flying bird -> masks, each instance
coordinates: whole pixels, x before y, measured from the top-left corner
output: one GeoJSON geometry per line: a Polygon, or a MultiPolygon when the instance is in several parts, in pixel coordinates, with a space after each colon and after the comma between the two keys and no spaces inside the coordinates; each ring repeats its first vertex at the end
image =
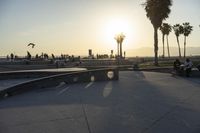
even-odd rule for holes
{"type": "Polygon", "coordinates": [[[33,49],[35,46],[35,44],[31,43],[30,43],[26,46],[32,46],[33,49]]]}

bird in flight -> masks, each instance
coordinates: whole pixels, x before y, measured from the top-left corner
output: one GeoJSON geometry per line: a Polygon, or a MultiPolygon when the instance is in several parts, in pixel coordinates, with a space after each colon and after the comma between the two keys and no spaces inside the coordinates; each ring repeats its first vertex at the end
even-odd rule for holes
{"type": "Polygon", "coordinates": [[[34,43],[30,43],[26,46],[32,46],[33,49],[35,46],[35,44],[34,43]]]}

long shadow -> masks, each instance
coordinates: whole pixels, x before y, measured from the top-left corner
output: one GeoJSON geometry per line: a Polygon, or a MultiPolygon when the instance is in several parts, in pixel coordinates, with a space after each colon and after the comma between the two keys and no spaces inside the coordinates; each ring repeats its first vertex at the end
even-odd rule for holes
{"type": "MultiPolygon", "coordinates": [[[[70,108],[71,105],[76,106],[81,106],[85,109],[86,115],[91,132],[100,133],[111,133],[113,132],[118,133],[127,132],[125,133],[140,132],[157,132],[166,129],[166,132],[173,128],[177,131],[189,132],[194,131],[198,131],[198,126],[200,119],[200,110],[188,107],[185,103],[193,95],[192,93],[186,94],[182,97],[178,95],[180,88],[176,89],[171,84],[161,81],[152,82],[141,72],[132,73],[128,72],[117,81],[99,82],[70,85],[65,85],[58,88],[50,88],[44,91],[40,90],[34,91],[16,96],[0,101],[0,110],[8,110],[8,116],[9,114],[9,109],[20,108],[51,106],[56,108],[59,106],[65,106],[70,108]],[[184,119],[189,121],[190,128],[185,122],[184,119]],[[179,119],[183,116],[183,120],[179,119]],[[194,121],[190,119],[194,117],[194,121]],[[173,90],[176,93],[173,95],[173,90]],[[161,82],[166,84],[161,84],[161,82]]],[[[171,78],[170,82],[173,82],[174,78],[171,78]]],[[[177,82],[182,84],[182,81],[177,82]]],[[[176,131],[175,130],[170,132],[172,133],[176,131]]],[[[197,91],[194,88],[193,91],[197,91]]],[[[60,109],[57,110],[59,113],[60,109]]]]}

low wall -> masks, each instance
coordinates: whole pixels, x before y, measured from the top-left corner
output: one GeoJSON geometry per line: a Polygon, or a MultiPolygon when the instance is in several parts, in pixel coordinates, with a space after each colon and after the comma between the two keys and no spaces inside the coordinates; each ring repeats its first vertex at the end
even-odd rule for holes
{"type": "Polygon", "coordinates": [[[0,98],[2,98],[14,95],[28,91],[36,89],[52,87],[58,86],[60,83],[64,82],[67,84],[79,83],[84,82],[106,81],[109,80],[118,80],[119,76],[118,69],[116,68],[108,68],[104,69],[90,70],[85,71],[68,73],[55,75],[37,79],[19,84],[5,89],[1,91],[0,92],[0,98]]]}
{"type": "MultiPolygon", "coordinates": [[[[200,71],[196,68],[192,68],[190,75],[191,78],[200,78],[200,71]]],[[[185,77],[186,76],[186,72],[184,71],[179,71],[181,72],[177,73],[177,75],[185,77]]]]}
{"type": "Polygon", "coordinates": [[[38,78],[45,77],[53,75],[61,74],[65,73],[78,72],[83,71],[88,69],[84,68],[55,68],[53,69],[45,69],[27,70],[11,71],[0,72],[0,80],[18,79],[21,78],[38,78]]]}
{"type": "Polygon", "coordinates": [[[200,78],[200,71],[196,70],[192,70],[191,73],[191,77],[193,77],[198,78],[196,77],[200,78]]]}
{"type": "MultiPolygon", "coordinates": [[[[11,72],[9,73],[0,73],[0,80],[16,79],[23,78],[38,78],[45,77],[53,75],[55,75],[63,73],[63,72],[11,72]]],[[[67,73],[69,72],[64,72],[66,73],[67,73]]]]}

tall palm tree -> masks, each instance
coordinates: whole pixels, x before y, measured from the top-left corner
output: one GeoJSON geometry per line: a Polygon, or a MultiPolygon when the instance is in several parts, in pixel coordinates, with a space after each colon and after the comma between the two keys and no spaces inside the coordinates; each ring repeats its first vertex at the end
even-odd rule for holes
{"type": "Polygon", "coordinates": [[[193,29],[193,26],[190,26],[190,23],[188,22],[184,23],[183,24],[183,28],[184,42],[184,59],[186,56],[186,39],[191,33],[193,29]]]}
{"type": "Polygon", "coordinates": [[[163,50],[163,59],[165,56],[165,38],[164,40],[165,36],[165,30],[164,23],[163,23],[160,28],[161,34],[162,32],[162,36],[163,50]]]}
{"type": "Polygon", "coordinates": [[[163,59],[165,56],[165,35],[167,35],[167,39],[168,51],[168,57],[169,55],[169,49],[168,40],[168,36],[171,31],[171,26],[167,23],[163,23],[160,28],[160,30],[162,34],[163,50],[163,59]]]}
{"type": "Polygon", "coordinates": [[[183,35],[183,26],[179,24],[177,24],[173,26],[173,29],[176,36],[178,46],[179,52],[179,56],[181,59],[181,52],[179,40],[179,37],[182,33],[183,35]]]}
{"type": "Polygon", "coordinates": [[[122,57],[122,44],[125,38],[125,35],[123,33],[119,33],[121,34],[117,34],[115,37],[116,42],[117,40],[118,50],[118,57],[119,55],[121,59],[122,57]]]}
{"type": "Polygon", "coordinates": [[[166,23],[165,24],[165,32],[167,40],[167,44],[168,54],[169,59],[170,58],[170,54],[169,45],[168,37],[172,29],[170,24],[166,23]]]}
{"type": "Polygon", "coordinates": [[[164,19],[168,18],[170,11],[171,13],[170,7],[172,4],[171,0],[145,0],[147,1],[143,4],[145,7],[146,14],[147,18],[149,18],[153,26],[154,30],[154,49],[155,57],[154,61],[155,65],[158,65],[158,32],[157,34],[158,29],[161,25],[163,20],[166,20],[164,19]]]}

